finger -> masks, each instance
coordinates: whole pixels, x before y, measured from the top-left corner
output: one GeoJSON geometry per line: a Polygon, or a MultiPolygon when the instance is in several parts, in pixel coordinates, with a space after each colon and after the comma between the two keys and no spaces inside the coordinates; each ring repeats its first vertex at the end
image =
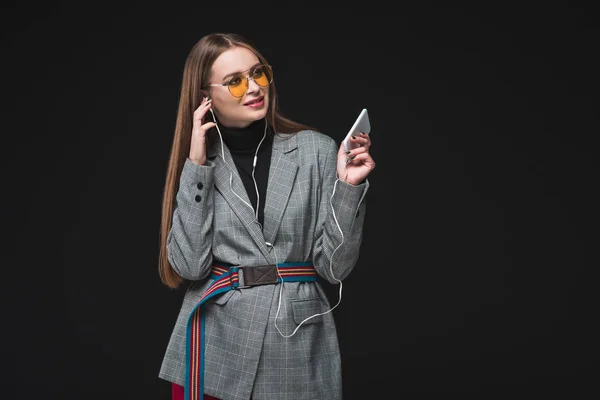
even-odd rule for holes
{"type": "Polygon", "coordinates": [[[204,97],[202,101],[197,110],[200,110],[204,108],[208,107],[212,105],[212,99],[204,97]]]}
{"type": "Polygon", "coordinates": [[[212,99],[207,101],[204,99],[200,106],[194,111],[193,119],[196,121],[201,122],[201,121],[209,110],[212,108],[212,99]]]}
{"type": "Polygon", "coordinates": [[[202,130],[207,131],[212,128],[216,126],[217,124],[213,122],[208,122],[202,125],[201,124],[201,129],[204,129],[202,130]]]}
{"type": "Polygon", "coordinates": [[[349,156],[347,162],[347,164],[357,165],[366,164],[372,163],[372,159],[369,153],[365,152],[361,153],[360,153],[353,156],[349,156]]]}
{"type": "Polygon", "coordinates": [[[351,142],[359,145],[360,146],[370,146],[370,142],[369,135],[362,133],[361,134],[353,136],[350,139],[351,142]]]}
{"type": "Polygon", "coordinates": [[[200,104],[194,111],[199,110],[203,107],[207,105],[212,99],[208,99],[207,97],[203,97],[200,104]]]}
{"type": "Polygon", "coordinates": [[[369,151],[369,147],[366,145],[362,145],[359,147],[357,147],[351,150],[350,149],[348,153],[346,153],[346,156],[351,157],[352,157],[361,153],[367,152],[369,151]]]}
{"type": "Polygon", "coordinates": [[[365,138],[367,142],[367,143],[370,147],[371,141],[371,139],[369,134],[365,133],[361,133],[361,137],[365,138]]]}

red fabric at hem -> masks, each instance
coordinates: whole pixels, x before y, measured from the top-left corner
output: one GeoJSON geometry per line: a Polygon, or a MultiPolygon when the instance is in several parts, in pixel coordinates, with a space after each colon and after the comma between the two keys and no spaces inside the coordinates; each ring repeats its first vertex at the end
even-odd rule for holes
{"type": "MultiPolygon", "coordinates": [[[[172,400],[184,400],[184,387],[174,383],[172,383],[172,400]]],[[[219,400],[218,398],[204,394],[204,400],[219,400]]]]}

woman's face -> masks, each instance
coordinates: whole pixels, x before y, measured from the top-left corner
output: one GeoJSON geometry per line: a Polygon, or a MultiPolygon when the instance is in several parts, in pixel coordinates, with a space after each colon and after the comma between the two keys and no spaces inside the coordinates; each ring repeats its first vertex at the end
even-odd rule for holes
{"type": "MultiPolygon", "coordinates": [[[[252,79],[248,79],[246,91],[241,90],[241,97],[234,97],[227,86],[211,86],[209,92],[212,99],[212,107],[220,123],[228,127],[245,127],[257,120],[265,118],[269,103],[269,86],[260,86],[252,79]]],[[[235,47],[224,52],[217,58],[212,66],[210,84],[218,84],[230,82],[239,82],[241,77],[242,86],[245,80],[253,73],[255,67],[260,65],[260,61],[254,53],[243,47],[235,47]]]]}

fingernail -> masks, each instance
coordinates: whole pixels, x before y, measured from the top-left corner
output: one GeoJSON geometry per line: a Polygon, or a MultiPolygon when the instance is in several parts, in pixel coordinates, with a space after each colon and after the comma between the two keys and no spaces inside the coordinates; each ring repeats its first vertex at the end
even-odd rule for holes
{"type": "Polygon", "coordinates": [[[345,151],[345,154],[349,154],[351,152],[349,151],[345,151]]]}
{"type": "Polygon", "coordinates": [[[356,136],[352,136],[353,139],[356,139],[356,136]]]}

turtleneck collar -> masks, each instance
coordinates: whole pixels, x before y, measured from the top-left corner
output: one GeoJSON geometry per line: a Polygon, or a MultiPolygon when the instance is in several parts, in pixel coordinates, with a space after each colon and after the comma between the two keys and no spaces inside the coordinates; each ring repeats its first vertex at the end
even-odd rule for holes
{"type": "Polygon", "coordinates": [[[266,120],[263,118],[253,122],[249,126],[242,128],[237,128],[227,127],[223,125],[219,124],[220,131],[223,137],[224,142],[232,153],[244,154],[249,153],[254,153],[265,132],[265,126],[266,120]]]}

